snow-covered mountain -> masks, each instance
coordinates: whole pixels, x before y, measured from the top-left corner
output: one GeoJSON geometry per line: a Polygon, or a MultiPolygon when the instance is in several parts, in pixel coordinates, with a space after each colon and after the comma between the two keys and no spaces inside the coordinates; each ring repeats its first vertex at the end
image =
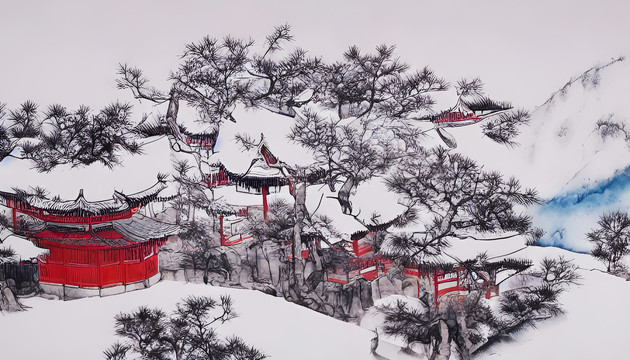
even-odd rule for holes
{"type": "Polygon", "coordinates": [[[630,108],[627,104],[627,97],[630,93],[630,63],[619,58],[594,67],[572,78],[549,98],[546,102],[530,112],[532,117],[528,126],[521,127],[521,132],[515,139],[516,145],[509,147],[498,145],[481,136],[479,127],[471,127],[453,130],[459,145],[457,150],[482,163],[488,170],[492,169],[517,178],[526,186],[536,188],[545,203],[533,212],[535,226],[543,228],[547,233],[545,240],[549,244],[567,247],[579,251],[587,251],[590,247],[584,236],[595,224],[599,215],[604,212],[616,209],[627,210],[625,199],[629,196],[627,188],[630,183],[627,173],[630,165],[630,108]]]}

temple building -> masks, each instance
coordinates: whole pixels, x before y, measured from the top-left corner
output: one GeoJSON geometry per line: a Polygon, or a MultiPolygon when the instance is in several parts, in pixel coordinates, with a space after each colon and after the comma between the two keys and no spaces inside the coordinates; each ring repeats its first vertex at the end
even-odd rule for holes
{"type": "Polygon", "coordinates": [[[177,234],[178,226],[162,222],[142,214],[140,209],[154,201],[164,201],[169,199],[158,197],[159,193],[166,188],[165,182],[161,180],[149,189],[129,195],[116,191],[111,199],[93,202],[86,200],[81,189],[76,200],[62,201],[57,198],[51,199],[24,192],[0,192],[0,204],[11,209],[13,230],[17,234],[26,237],[38,247],[47,249],[48,253],[38,257],[40,287],[47,293],[52,293],[64,299],[111,295],[148,287],[159,281],[158,257],[159,247],[166,242],[169,236],[177,234]]]}
{"type": "Polygon", "coordinates": [[[283,187],[289,188],[285,196],[290,197],[290,175],[286,165],[271,152],[261,133],[261,140],[253,152],[253,158],[249,158],[249,166],[244,173],[239,173],[228,170],[220,161],[212,165],[204,183],[211,189],[224,188],[232,188],[227,192],[223,192],[222,197],[227,197],[234,200],[234,196],[230,193],[240,193],[262,196],[262,206],[248,205],[238,205],[231,201],[230,205],[231,209],[222,211],[219,215],[221,239],[221,245],[226,246],[237,244],[252,237],[242,232],[244,221],[250,214],[251,210],[257,211],[262,210],[263,217],[266,222],[269,210],[267,195],[279,193],[283,187]]]}

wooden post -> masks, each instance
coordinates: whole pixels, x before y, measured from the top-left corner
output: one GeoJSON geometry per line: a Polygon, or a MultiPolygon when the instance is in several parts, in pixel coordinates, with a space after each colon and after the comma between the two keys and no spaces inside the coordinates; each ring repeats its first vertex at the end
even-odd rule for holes
{"type": "Polygon", "coordinates": [[[12,208],[12,212],[13,224],[14,227],[13,228],[15,232],[17,229],[16,223],[17,221],[16,222],[17,217],[16,212],[17,212],[15,208],[12,208]]]}

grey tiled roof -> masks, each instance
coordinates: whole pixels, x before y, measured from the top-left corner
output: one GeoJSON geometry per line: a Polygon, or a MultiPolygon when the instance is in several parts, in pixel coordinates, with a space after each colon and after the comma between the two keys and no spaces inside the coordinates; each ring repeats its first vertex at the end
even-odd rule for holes
{"type": "Polygon", "coordinates": [[[112,223],[114,230],[130,241],[139,242],[144,242],[148,240],[162,238],[177,234],[181,228],[177,225],[165,223],[140,214],[136,214],[130,218],[116,221],[112,223]]]}

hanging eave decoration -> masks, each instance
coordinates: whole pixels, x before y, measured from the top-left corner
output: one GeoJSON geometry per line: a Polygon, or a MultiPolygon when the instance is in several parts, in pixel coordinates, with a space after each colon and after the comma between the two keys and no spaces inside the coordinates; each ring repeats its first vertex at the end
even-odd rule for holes
{"type": "Polygon", "coordinates": [[[185,137],[186,144],[192,147],[198,147],[202,149],[213,149],[218,136],[218,132],[206,133],[190,133],[185,131],[183,133],[185,137]]]}
{"type": "Polygon", "coordinates": [[[450,109],[429,118],[436,128],[455,127],[465,126],[474,124],[492,115],[508,110],[512,108],[511,104],[504,102],[498,102],[486,97],[478,97],[471,99],[465,99],[460,97],[454,107],[450,109]]]}

